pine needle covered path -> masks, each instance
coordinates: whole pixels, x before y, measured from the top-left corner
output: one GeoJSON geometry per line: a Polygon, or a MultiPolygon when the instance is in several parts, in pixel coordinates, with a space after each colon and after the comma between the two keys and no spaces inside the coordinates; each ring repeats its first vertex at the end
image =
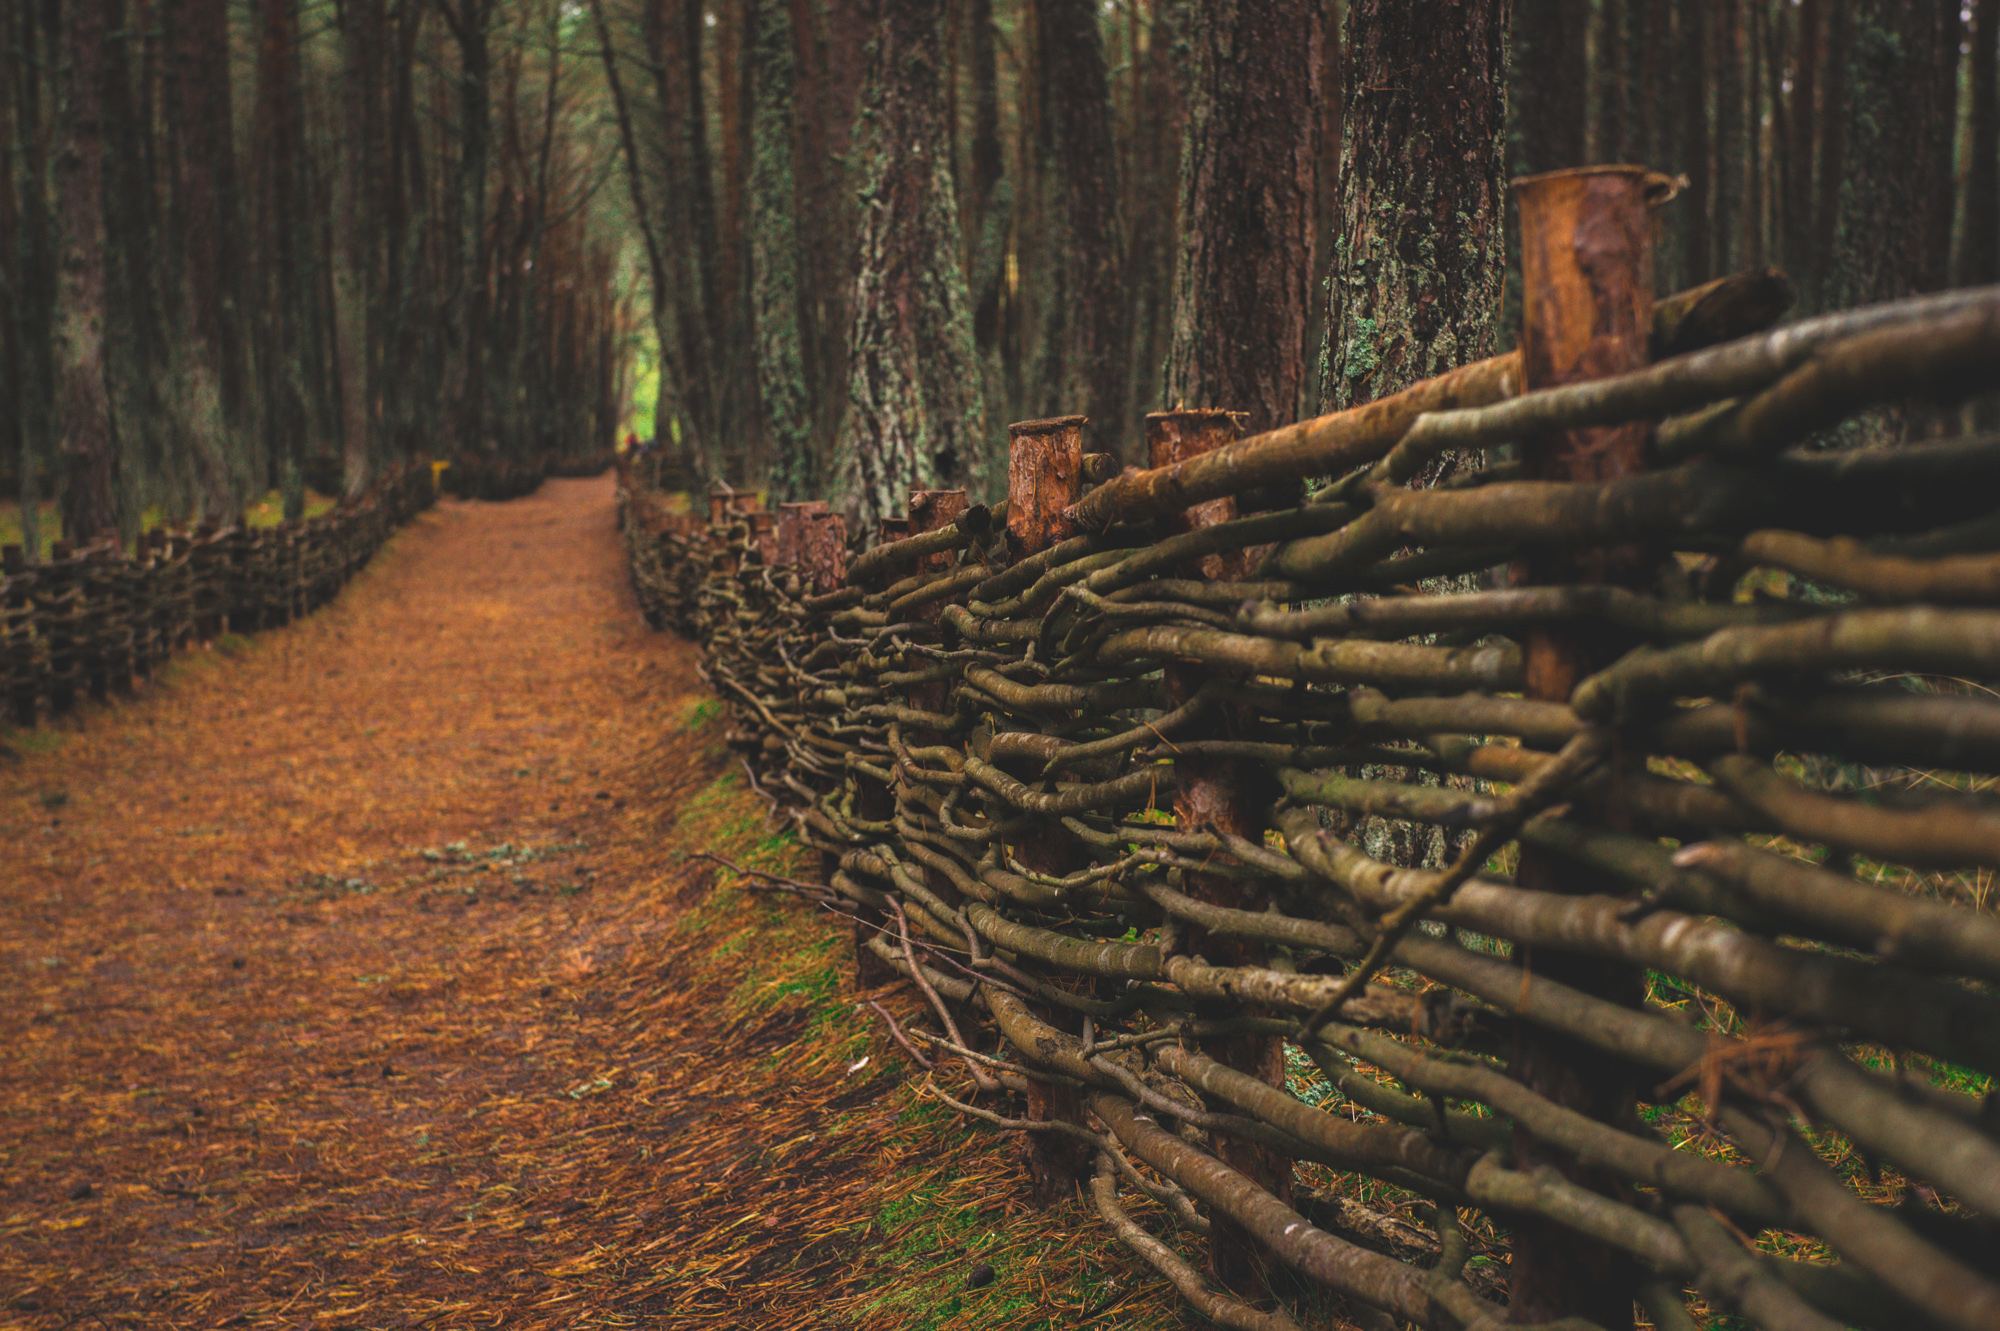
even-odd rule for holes
{"type": "Polygon", "coordinates": [[[826,921],[715,885],[704,847],[781,863],[785,846],[731,775],[686,643],[645,631],[625,587],[608,481],[558,481],[511,505],[445,504],[398,537],[335,604],[295,627],[220,648],[136,702],[92,710],[43,749],[0,756],[0,1040],[0,1326],[307,1327],[987,1325],[1108,1313],[1130,1326],[1125,1263],[1068,1273],[1070,1296],[1003,1250],[1037,1238],[1015,1222],[1011,1163],[991,1145],[939,1147],[908,1076],[853,1014],[851,959],[826,921]],[[974,1259],[1001,1270],[993,1289],[959,1295],[974,1259]],[[951,1226],[923,1218],[957,1192],[967,1198],[951,1226]]]}

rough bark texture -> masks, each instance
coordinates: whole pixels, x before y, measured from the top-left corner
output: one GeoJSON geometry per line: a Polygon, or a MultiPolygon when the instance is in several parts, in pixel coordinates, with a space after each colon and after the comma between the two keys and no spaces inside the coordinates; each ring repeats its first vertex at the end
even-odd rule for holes
{"type": "Polygon", "coordinates": [[[62,242],[54,343],[63,474],[62,512],[64,533],[73,541],[84,542],[117,524],[113,423],[104,360],[105,265],[103,223],[103,61],[106,38],[106,9],[101,0],[74,0],[62,8],[62,43],[68,68],[60,112],[62,141],[55,167],[58,221],[62,242]]]}
{"type": "Polygon", "coordinates": [[[905,492],[958,483],[977,489],[983,479],[981,391],[965,280],[959,261],[959,233],[951,177],[951,145],[942,78],[943,0],[881,0],[855,154],[861,205],[849,339],[849,403],[837,456],[837,492],[862,523],[899,513],[905,492]]]}
{"type": "Polygon", "coordinates": [[[1305,335],[1310,299],[1317,117],[1299,112],[1318,100],[1326,13],[1320,0],[1199,0],[1189,27],[1192,68],[1180,187],[1181,238],[1175,274],[1172,339],[1164,393],[1168,405],[1227,408],[1245,413],[1248,432],[1267,430],[1299,416],[1304,385],[1305,335]]]}
{"type": "Polygon", "coordinates": [[[301,144],[295,0],[260,0],[256,119],[261,131],[256,142],[258,240],[263,260],[258,317],[268,451],[275,464],[273,478],[282,487],[287,520],[301,518],[304,506],[303,466],[305,440],[309,422],[300,357],[300,303],[295,297],[301,283],[298,236],[306,230],[298,172],[301,144]]]}
{"type": "Polygon", "coordinates": [[[1343,410],[1493,353],[1503,276],[1502,214],[1505,0],[1461,0],[1416,8],[1381,0],[1357,0],[1348,7],[1350,77],[1343,126],[1341,209],[1331,264],[1328,330],[1321,353],[1321,411],[1343,410]]]}
{"type": "Polygon", "coordinates": [[[835,439],[844,416],[847,364],[848,303],[857,211],[845,169],[861,79],[866,24],[858,12],[860,0],[790,0],[795,47],[798,57],[799,155],[797,161],[801,252],[808,287],[804,307],[806,361],[817,440],[835,439]]]}
{"type": "Polygon", "coordinates": [[[0,31],[15,58],[7,60],[9,116],[4,140],[9,183],[0,252],[7,264],[6,307],[9,323],[9,394],[7,407],[19,442],[13,460],[19,468],[20,510],[24,548],[29,561],[40,558],[39,504],[42,494],[39,472],[48,464],[52,452],[55,385],[53,315],[56,305],[59,273],[48,191],[16,182],[39,182],[48,179],[49,118],[45,112],[44,83],[56,63],[49,46],[59,40],[53,29],[45,30],[36,6],[18,5],[0,9],[0,31]]]}
{"type": "Polygon", "coordinates": [[[1586,124],[1586,84],[1580,73],[1587,67],[1588,0],[1515,0],[1512,27],[1510,115],[1514,140],[1512,165],[1518,175],[1570,168],[1584,163],[1584,135],[1586,124]]]}
{"type": "Polygon", "coordinates": [[[962,191],[969,294],[972,302],[975,349],[980,357],[987,437],[993,437],[1007,402],[1005,366],[1002,351],[1003,310],[1008,298],[1006,263],[1012,216],[1012,178],[1007,174],[1001,137],[996,62],[996,37],[992,0],[970,0],[967,13],[970,81],[972,92],[972,126],[967,177],[962,191]]]}
{"type": "Polygon", "coordinates": [[[1942,49],[1956,46],[1956,9],[1925,0],[1862,0],[1848,7],[1851,26],[1840,103],[1832,110],[1844,121],[1845,152],[1838,179],[1838,208],[1823,303],[1832,308],[1890,299],[1943,285],[1946,255],[1939,238],[1948,235],[1951,201],[1952,85],[1940,67],[1942,49]]]}
{"type": "Polygon", "coordinates": [[[1961,285],[1984,285],[2000,280],[2000,78],[1996,78],[1996,66],[2000,64],[2000,0],[1975,0],[1969,34],[1971,49],[1967,92],[1970,100],[1970,142],[1967,169],[1965,217],[1957,281],[1961,285]]]}
{"type": "Polygon", "coordinates": [[[754,0],[751,41],[753,98],[750,241],[756,377],[763,431],[774,493],[805,496],[818,490],[801,341],[798,234],[793,164],[795,148],[793,90],[797,75],[787,0],[754,0]]]}
{"type": "Polygon", "coordinates": [[[1112,133],[1110,94],[1096,6],[1093,0],[1039,0],[1036,5],[1041,105],[1038,146],[1048,212],[1043,221],[1051,274],[1041,350],[1044,362],[1035,375],[1041,399],[1030,404],[1038,413],[1080,412],[1088,416],[1087,443],[1092,450],[1114,451],[1126,435],[1125,388],[1130,316],[1121,281],[1123,239],[1118,214],[1117,156],[1112,133]]]}

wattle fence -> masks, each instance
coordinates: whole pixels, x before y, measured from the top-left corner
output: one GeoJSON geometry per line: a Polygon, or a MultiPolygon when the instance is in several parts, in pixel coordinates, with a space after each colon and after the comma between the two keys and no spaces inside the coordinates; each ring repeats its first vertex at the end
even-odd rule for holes
{"type": "Polygon", "coordinates": [[[173,653],[226,632],[245,634],[286,624],[332,599],[396,529],[433,503],[435,488],[429,466],[413,465],[384,475],[361,498],[320,517],[268,526],[204,524],[190,531],[151,530],[127,553],[109,538],[78,547],[58,541],[48,561],[30,565],[21,546],[6,546],[0,590],[0,686],[13,723],[26,728],[72,710],[85,694],[101,700],[132,691],[135,680],[152,678],[173,653]]]}
{"type": "Polygon", "coordinates": [[[863,958],[909,977],[936,1009],[940,1033],[895,1032],[919,1064],[961,1064],[975,1090],[934,1095],[1024,1138],[1036,1194],[1050,1202],[1084,1188],[1104,1222],[1214,1321],[1280,1328],[1333,1311],[1366,1326],[1566,1325],[1692,1327],[1691,1305],[1769,1327],[2000,1327],[2000,1114],[1988,1089],[2000,1066],[2000,802],[2000,439],[1988,434],[1861,450],[1823,446],[1849,419],[1885,403],[1914,420],[2000,382],[2000,287],[1961,291],[1819,317],[1766,332],[1774,279],[1759,274],[1652,303],[1642,178],[1599,170],[1528,182],[1523,348],[1362,407],[1245,439],[1226,410],[1169,411],[1147,418],[1148,470],[1082,452],[1079,417],[1012,426],[1008,500],[987,509],[950,490],[913,493],[908,517],[856,534],[829,508],[718,493],[698,518],[627,482],[620,503],[635,585],[649,621],[694,638],[753,782],[824,856],[823,886],[769,880],[852,918],[863,958]],[[1440,485],[1412,486],[1447,455],[1466,461],[1440,485]]]}

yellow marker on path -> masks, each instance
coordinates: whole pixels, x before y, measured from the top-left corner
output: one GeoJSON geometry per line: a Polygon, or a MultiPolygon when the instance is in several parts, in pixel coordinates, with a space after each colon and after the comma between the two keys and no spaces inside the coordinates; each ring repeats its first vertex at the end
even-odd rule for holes
{"type": "Polygon", "coordinates": [[[430,465],[433,477],[434,493],[441,493],[441,473],[452,465],[449,461],[432,461],[430,465]]]}

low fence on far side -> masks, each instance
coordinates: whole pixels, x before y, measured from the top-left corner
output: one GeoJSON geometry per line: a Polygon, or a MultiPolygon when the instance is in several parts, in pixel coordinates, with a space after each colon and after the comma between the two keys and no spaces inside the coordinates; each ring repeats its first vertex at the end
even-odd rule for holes
{"type": "Polygon", "coordinates": [[[362,498],[322,516],[265,528],[207,523],[184,533],[157,528],[142,535],[129,554],[109,537],[78,547],[58,541],[48,562],[29,564],[21,546],[6,545],[0,591],[0,687],[13,724],[25,727],[72,710],[85,694],[100,699],[131,692],[135,679],[150,679],[177,650],[228,632],[243,634],[286,624],[332,599],[395,530],[433,502],[435,490],[428,465],[411,465],[382,476],[362,498]]]}
{"type": "Polygon", "coordinates": [[[2000,287],[1835,313],[1761,333],[1759,277],[1650,302],[1643,177],[1600,170],[1527,182],[1524,346],[1370,405],[1245,439],[1226,410],[1167,411],[1147,419],[1152,467],[1120,474],[1080,447],[1079,417],[1012,426],[1008,500],[986,509],[959,492],[915,492],[907,518],[852,535],[827,507],[718,495],[697,519],[628,484],[621,501],[634,581],[650,621],[694,637],[752,779],[825,857],[820,902],[852,919],[863,958],[907,976],[934,1005],[939,1032],[897,1032],[916,1063],[959,1068],[965,1090],[929,1089],[967,1114],[1024,1134],[1035,1192],[1050,1202],[1083,1187],[1104,1222],[1208,1316],[1233,1327],[1284,1327],[1327,1294],[1356,1318],[1469,1328],[1517,1324],[1690,1327],[1689,1295],[1767,1328],[2000,1326],[2000,1127],[1989,1091],[2000,1064],[2000,927],[1990,899],[2000,862],[2000,437],[1855,451],[1800,447],[1862,409],[2000,386],[2000,287]],[[1446,451],[1488,460],[1431,489],[1410,482],[1446,451]],[[1495,589],[1427,594],[1427,580],[1499,569],[1495,589]]]}

